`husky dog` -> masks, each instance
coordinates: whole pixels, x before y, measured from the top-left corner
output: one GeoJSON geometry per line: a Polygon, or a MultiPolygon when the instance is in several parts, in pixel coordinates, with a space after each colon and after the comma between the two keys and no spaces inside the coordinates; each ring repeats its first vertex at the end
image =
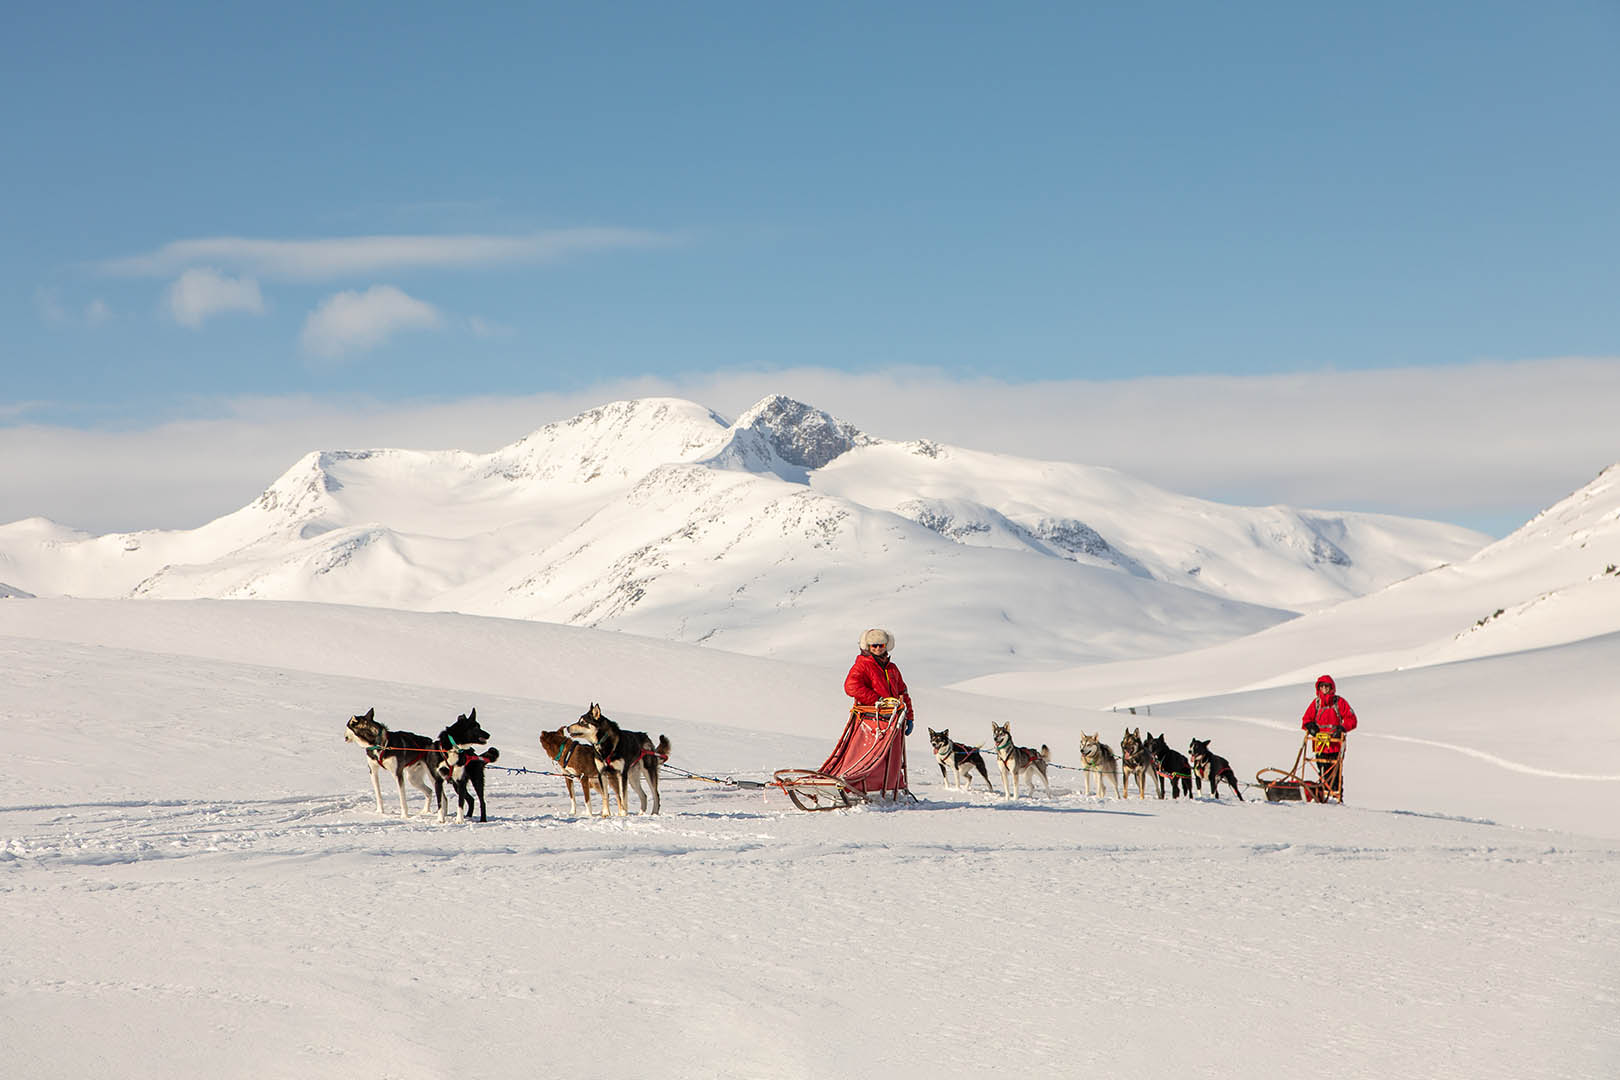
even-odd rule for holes
{"type": "Polygon", "coordinates": [[[1201,791],[1201,780],[1208,780],[1214,797],[1219,798],[1219,784],[1223,779],[1229,783],[1234,794],[1240,801],[1244,801],[1234,774],[1227,759],[1209,752],[1209,740],[1192,739],[1190,745],[1190,758],[1195,782],[1201,791]]]}
{"type": "Polygon", "coordinates": [[[440,821],[445,821],[445,803],[442,780],[435,767],[440,757],[434,740],[411,732],[391,731],[374,719],[374,707],[362,716],[352,716],[347,722],[346,740],[365,747],[378,813],[385,813],[379,782],[380,769],[389,769],[397,781],[402,818],[410,817],[406,801],[405,786],[407,779],[427,796],[422,814],[430,813],[436,801],[440,821]]]}
{"type": "Polygon", "coordinates": [[[615,786],[607,779],[611,771],[599,757],[593,744],[571,738],[564,726],[554,731],[541,731],[539,738],[542,748],[561,770],[570,798],[571,814],[577,814],[577,803],[575,795],[575,780],[578,780],[585,801],[587,817],[591,814],[591,795],[594,788],[601,792],[603,818],[609,815],[608,791],[615,786]]]}
{"type": "Polygon", "coordinates": [[[1177,798],[1184,792],[1190,799],[1192,794],[1192,773],[1191,766],[1186,757],[1168,747],[1162,734],[1157,736],[1149,732],[1144,740],[1144,746],[1155,775],[1158,797],[1163,800],[1166,778],[1170,780],[1172,799],[1177,798]]]}
{"type": "Polygon", "coordinates": [[[939,731],[929,728],[928,732],[931,745],[942,775],[949,786],[967,788],[971,786],[971,777],[975,770],[984,780],[987,788],[993,790],[982,755],[978,748],[968,746],[950,739],[948,729],[939,731]]]}
{"type": "MultiPolygon", "coordinates": [[[[1038,773],[1049,796],[1051,792],[1047,775],[1047,766],[1050,759],[1050,749],[1044,744],[1037,750],[1016,746],[1010,732],[1010,723],[998,725],[992,721],[992,730],[997,760],[1003,777],[1004,794],[1011,798],[1019,795],[1020,781],[1031,773],[1038,773]]],[[[1033,796],[1033,778],[1028,778],[1027,784],[1033,796]]]]}
{"type": "Polygon", "coordinates": [[[1089,734],[1082,731],[1080,747],[1084,767],[1087,796],[1091,795],[1092,779],[1096,775],[1099,796],[1106,796],[1107,781],[1112,778],[1117,795],[1121,797],[1121,781],[1118,761],[1112,748],[1100,741],[1100,733],[1089,734]]]}
{"type": "Polygon", "coordinates": [[[462,747],[449,750],[438,765],[437,770],[442,780],[450,782],[458,798],[457,822],[461,822],[471,815],[474,807],[473,794],[476,794],[479,822],[487,822],[485,802],[485,766],[497,760],[499,755],[498,748],[489,747],[481,754],[475,753],[470,749],[462,747]]]}
{"type": "Polygon", "coordinates": [[[476,722],[476,708],[472,708],[467,715],[458,715],[456,721],[441,731],[435,744],[442,752],[469,744],[487,743],[490,737],[476,722]]]}
{"type": "Polygon", "coordinates": [[[1128,787],[1130,782],[1134,777],[1138,790],[1139,798],[1145,798],[1145,785],[1150,766],[1146,750],[1141,735],[1141,729],[1125,729],[1121,741],[1121,761],[1123,769],[1123,780],[1122,797],[1128,797],[1128,787]]]}
{"type": "Polygon", "coordinates": [[[621,817],[627,813],[625,805],[628,787],[632,783],[637,791],[641,813],[658,814],[661,807],[658,783],[660,765],[668,756],[671,747],[667,736],[661,735],[656,747],[647,733],[624,730],[602,713],[598,704],[594,703],[577,721],[563,729],[571,736],[589,741],[608,768],[607,776],[619,801],[621,817]],[[651,789],[651,810],[643,784],[644,777],[651,789]]]}

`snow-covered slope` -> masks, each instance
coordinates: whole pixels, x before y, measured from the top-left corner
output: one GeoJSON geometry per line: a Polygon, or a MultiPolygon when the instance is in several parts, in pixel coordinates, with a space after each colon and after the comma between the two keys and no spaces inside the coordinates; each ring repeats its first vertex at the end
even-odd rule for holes
{"type": "Polygon", "coordinates": [[[731,423],[694,403],[659,398],[615,403],[547,427],[491,454],[394,450],[320,451],[305,456],[249,506],[195,530],[88,537],[35,519],[0,528],[0,581],[41,596],[286,599],[497,615],[618,629],[760,655],[834,661],[862,626],[886,623],[907,634],[914,671],[957,675],[1144,656],[1190,649],[1261,629],[1292,614],[1357,595],[1476,550],[1487,538],[1451,526],[1371,515],[1230,507],[1176,496],[1106,469],[1030,461],[933,445],[885,443],[809,406],[775,395],[731,423]]]}
{"type": "Polygon", "coordinates": [[[1620,468],[1619,464],[1538,515],[1519,530],[1466,559],[1395,583],[1379,591],[1243,638],[1187,654],[1068,670],[997,675],[963,683],[964,688],[1043,701],[1100,705],[1173,700],[1251,688],[1307,683],[1323,670],[1341,677],[1515,653],[1620,632],[1620,468]]]}
{"type": "MultiPolygon", "coordinates": [[[[1620,693],[1620,637],[1545,650],[1544,662],[1504,657],[1379,676],[1362,687],[1368,723],[1352,749],[1349,806],[1086,797],[1077,772],[1053,769],[1052,794],[1014,800],[942,786],[920,727],[908,742],[916,804],[824,814],[796,812],[779,793],[666,778],[662,816],[577,820],[535,737],[598,700],[622,723],[670,736],[676,769],[756,778],[821,762],[843,724],[842,666],[828,671],[602,631],[505,620],[288,602],[14,600],[0,603],[0,709],[9,779],[0,803],[0,882],[7,926],[0,954],[0,1030],[9,1074],[34,1078],[504,1078],[605,1074],[687,1078],[940,1077],[1004,1068],[1036,1074],[1217,1078],[1304,1061],[1343,1080],[1465,1076],[1475,1080],[1609,1077],[1620,1055],[1613,973],[1620,962],[1620,854],[1614,805],[1620,728],[1590,724],[1591,706],[1620,693]],[[360,750],[342,740],[344,717],[372,706],[395,725],[429,733],[473,705],[511,772],[491,771],[485,825],[378,816],[360,750]],[[1539,731],[1490,704],[1540,704],[1539,731]],[[1318,1006],[1326,978],[1339,979],[1329,1024],[1318,1006]]],[[[1211,737],[1245,778],[1297,747],[1294,696],[1211,702],[1150,722],[1176,745],[1211,737]]],[[[1118,718],[918,687],[922,719],[976,743],[996,718],[1072,767],[1081,727],[1117,737],[1118,718]]]]}

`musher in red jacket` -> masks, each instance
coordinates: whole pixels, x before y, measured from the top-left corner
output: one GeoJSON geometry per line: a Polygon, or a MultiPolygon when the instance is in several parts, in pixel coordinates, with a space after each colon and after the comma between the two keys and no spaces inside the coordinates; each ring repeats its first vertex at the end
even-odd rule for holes
{"type": "Polygon", "coordinates": [[[885,630],[874,628],[864,632],[860,639],[860,652],[846,677],[844,686],[846,693],[860,705],[869,706],[884,698],[900,698],[907,708],[905,734],[911,734],[914,718],[912,702],[900,671],[890,658],[894,645],[894,637],[885,630]]]}
{"type": "Polygon", "coordinates": [[[1337,694],[1334,679],[1325,673],[1316,681],[1316,696],[1306,709],[1302,718],[1302,729],[1313,737],[1319,774],[1342,802],[1342,775],[1339,771],[1339,761],[1343,748],[1343,735],[1357,727],[1357,717],[1349,703],[1337,694]]]}

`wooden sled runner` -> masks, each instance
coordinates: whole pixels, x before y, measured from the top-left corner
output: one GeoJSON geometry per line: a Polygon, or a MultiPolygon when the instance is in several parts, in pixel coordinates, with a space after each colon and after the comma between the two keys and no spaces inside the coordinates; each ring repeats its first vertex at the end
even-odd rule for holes
{"type": "Polygon", "coordinates": [[[843,809],[879,797],[898,801],[902,793],[909,795],[906,773],[904,735],[907,718],[903,701],[889,698],[870,706],[852,706],[849,720],[834,751],[818,770],[786,769],[775,771],[773,786],[780,788],[801,810],[814,811],[843,809]]]}
{"type": "Polygon", "coordinates": [[[1256,781],[1263,788],[1267,802],[1291,801],[1325,802],[1331,799],[1343,803],[1343,768],[1348,746],[1348,737],[1344,733],[1334,736],[1326,732],[1320,732],[1315,735],[1306,734],[1291,770],[1267,768],[1256,773],[1256,781]],[[1319,757],[1336,737],[1341,746],[1337,757],[1319,757]],[[1314,778],[1305,775],[1307,764],[1315,774],[1314,778]]]}
{"type": "Polygon", "coordinates": [[[865,795],[840,778],[812,770],[784,769],[775,771],[773,785],[781,789],[798,808],[808,811],[822,811],[846,808],[864,800],[865,795]]]}

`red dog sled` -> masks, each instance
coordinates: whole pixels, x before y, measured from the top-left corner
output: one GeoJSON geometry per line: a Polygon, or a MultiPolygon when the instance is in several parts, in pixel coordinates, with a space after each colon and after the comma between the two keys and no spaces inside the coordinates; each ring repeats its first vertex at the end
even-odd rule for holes
{"type": "Polygon", "coordinates": [[[781,789],[798,808],[809,811],[836,810],[877,798],[894,801],[909,792],[906,770],[904,736],[907,719],[903,701],[888,697],[871,706],[854,705],[836,748],[819,770],[787,769],[775,771],[773,785],[781,789]]]}

